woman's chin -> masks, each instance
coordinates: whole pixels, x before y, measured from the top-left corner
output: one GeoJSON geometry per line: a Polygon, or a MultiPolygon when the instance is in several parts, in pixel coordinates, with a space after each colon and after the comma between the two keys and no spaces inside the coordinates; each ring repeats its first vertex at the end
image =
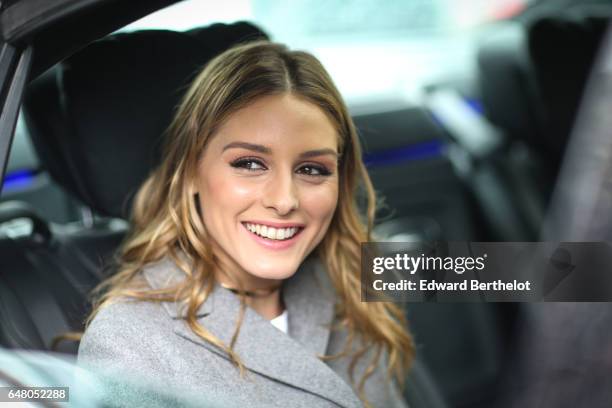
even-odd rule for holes
{"type": "Polygon", "coordinates": [[[288,265],[285,262],[281,265],[277,265],[265,264],[255,268],[253,264],[247,270],[250,274],[256,277],[261,279],[272,280],[284,280],[289,278],[294,275],[298,268],[300,263],[288,265]]]}

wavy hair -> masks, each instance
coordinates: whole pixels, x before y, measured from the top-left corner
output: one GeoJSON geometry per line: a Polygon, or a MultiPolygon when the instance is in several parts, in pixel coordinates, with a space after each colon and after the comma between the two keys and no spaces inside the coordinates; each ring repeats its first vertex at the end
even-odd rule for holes
{"type": "Polygon", "coordinates": [[[289,50],[282,45],[265,41],[258,41],[233,47],[210,61],[195,79],[183,98],[167,131],[161,164],[152,172],[139,189],[134,199],[131,215],[131,227],[117,255],[117,272],[94,289],[93,310],[87,320],[87,326],[102,307],[123,297],[155,302],[170,301],[180,302],[185,307],[187,324],[196,335],[224,350],[243,374],[244,368],[233,347],[239,333],[245,303],[243,298],[238,324],[230,344],[224,344],[197,321],[196,313],[213,289],[215,258],[194,197],[197,164],[208,142],[222,123],[233,113],[264,96],[277,94],[290,93],[313,103],[326,113],[337,130],[339,154],[339,191],[338,204],[327,232],[315,251],[325,265],[338,297],[335,328],[347,330],[349,335],[343,351],[336,355],[319,356],[323,360],[351,356],[349,375],[363,402],[368,406],[364,390],[365,382],[379,364],[383,350],[388,353],[388,378],[395,377],[400,386],[414,355],[414,347],[403,313],[397,305],[381,302],[361,303],[360,266],[360,243],[370,241],[375,213],[375,193],[361,157],[361,148],[355,127],[340,94],[320,62],[309,53],[289,50]],[[187,277],[177,286],[154,290],[147,286],[138,274],[147,265],[158,261],[165,257],[171,258],[187,277]],[[373,348],[374,352],[364,373],[356,384],[354,378],[355,364],[373,348]],[[356,337],[360,339],[360,347],[354,347],[356,337]]]}

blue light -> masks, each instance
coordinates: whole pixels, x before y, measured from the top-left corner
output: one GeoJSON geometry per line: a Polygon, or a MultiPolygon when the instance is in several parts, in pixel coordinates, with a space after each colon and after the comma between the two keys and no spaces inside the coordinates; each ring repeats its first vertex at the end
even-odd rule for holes
{"type": "Polygon", "coordinates": [[[432,140],[404,147],[371,153],[364,154],[363,159],[367,167],[376,167],[395,164],[401,162],[413,161],[442,156],[444,154],[445,144],[440,140],[432,140]]]}
{"type": "Polygon", "coordinates": [[[477,99],[473,98],[465,98],[465,101],[470,108],[475,112],[480,115],[483,115],[484,111],[484,108],[481,101],[477,99]]]}
{"type": "Polygon", "coordinates": [[[26,189],[30,187],[34,183],[35,175],[33,171],[27,170],[21,170],[9,173],[5,176],[1,191],[4,193],[17,191],[26,189]]]}

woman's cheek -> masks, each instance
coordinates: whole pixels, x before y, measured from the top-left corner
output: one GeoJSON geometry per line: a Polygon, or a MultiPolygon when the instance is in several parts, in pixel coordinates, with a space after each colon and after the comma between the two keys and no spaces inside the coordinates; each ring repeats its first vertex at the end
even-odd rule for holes
{"type": "Polygon", "coordinates": [[[216,197],[224,197],[228,200],[239,200],[251,197],[257,190],[257,183],[255,183],[249,178],[237,176],[226,172],[225,174],[221,173],[217,173],[219,177],[212,177],[209,179],[210,191],[216,197]]]}
{"type": "Polygon", "coordinates": [[[326,183],[312,188],[303,195],[304,201],[301,206],[313,216],[319,218],[323,221],[330,220],[335,212],[338,200],[338,188],[336,183],[326,183]]]}

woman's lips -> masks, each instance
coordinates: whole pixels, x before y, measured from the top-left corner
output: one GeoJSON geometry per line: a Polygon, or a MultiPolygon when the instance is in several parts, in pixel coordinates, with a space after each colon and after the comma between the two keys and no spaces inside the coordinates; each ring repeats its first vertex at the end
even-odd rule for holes
{"type": "Polygon", "coordinates": [[[297,240],[297,239],[301,234],[305,227],[299,227],[297,232],[291,238],[282,240],[276,240],[262,237],[251,231],[246,227],[245,223],[241,223],[246,233],[253,238],[256,242],[265,247],[269,249],[273,249],[278,250],[286,249],[292,246],[297,240]]]}

